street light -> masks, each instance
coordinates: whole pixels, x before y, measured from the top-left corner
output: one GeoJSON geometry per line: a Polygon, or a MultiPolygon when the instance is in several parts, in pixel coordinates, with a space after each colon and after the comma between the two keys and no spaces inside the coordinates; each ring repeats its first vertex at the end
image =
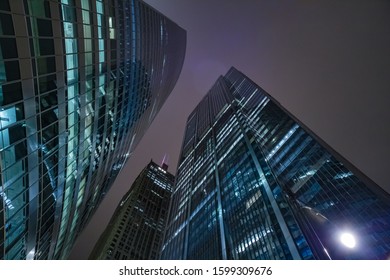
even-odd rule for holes
{"type": "Polygon", "coordinates": [[[297,214],[301,214],[298,219],[309,244],[317,258],[322,259],[344,259],[355,258],[352,256],[357,256],[358,241],[355,234],[351,231],[331,221],[317,210],[306,205],[298,199],[294,199],[292,204],[296,206],[298,211],[297,214]]]}
{"type": "Polygon", "coordinates": [[[354,235],[352,233],[348,232],[342,232],[340,235],[340,240],[343,245],[347,247],[352,249],[355,248],[356,244],[356,239],[354,235]]]}

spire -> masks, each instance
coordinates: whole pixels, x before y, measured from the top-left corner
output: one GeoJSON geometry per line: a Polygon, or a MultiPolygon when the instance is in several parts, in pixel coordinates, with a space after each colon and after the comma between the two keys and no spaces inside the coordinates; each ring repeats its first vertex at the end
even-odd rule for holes
{"type": "Polygon", "coordinates": [[[168,170],[168,166],[169,154],[168,156],[165,152],[165,154],[162,161],[161,167],[166,171],[168,170]]]}

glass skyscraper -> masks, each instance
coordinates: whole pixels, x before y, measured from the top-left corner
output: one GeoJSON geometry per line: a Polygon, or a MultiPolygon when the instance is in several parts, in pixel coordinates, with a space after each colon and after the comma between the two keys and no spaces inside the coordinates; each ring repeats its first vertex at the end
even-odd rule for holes
{"type": "Polygon", "coordinates": [[[186,32],[173,22],[140,0],[11,0],[1,0],[0,5],[0,228],[0,259],[61,259],[67,257],[77,236],[86,224],[153,119],[174,87],[181,70],[185,54],[186,32]]]}
{"type": "Polygon", "coordinates": [[[92,259],[114,259],[153,260],[159,258],[162,245],[164,231],[168,214],[168,210],[174,182],[174,176],[167,171],[167,165],[160,166],[154,162],[150,162],[143,170],[136,179],[129,190],[122,199],[107,227],[99,239],[89,258],[92,259]]]}
{"type": "Polygon", "coordinates": [[[340,156],[283,108],[262,89],[238,70],[231,68],[225,76],[221,76],[188,118],[176,179],[162,254],[162,259],[385,259],[390,257],[390,199],[388,194],[340,156]]]}

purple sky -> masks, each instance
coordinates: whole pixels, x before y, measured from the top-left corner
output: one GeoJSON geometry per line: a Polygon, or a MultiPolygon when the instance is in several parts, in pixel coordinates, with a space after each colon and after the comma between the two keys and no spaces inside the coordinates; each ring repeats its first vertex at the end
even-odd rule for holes
{"type": "Polygon", "coordinates": [[[152,159],[160,163],[165,153],[169,154],[169,171],[175,174],[187,116],[211,87],[219,75],[224,75],[231,66],[235,66],[275,98],[288,110],[337,151],[379,185],[390,192],[390,86],[390,1],[353,0],[347,1],[330,0],[308,1],[210,0],[145,0],[151,5],[177,23],[187,31],[187,46],[185,62],[177,85],[103,202],[75,245],[71,259],[86,259],[109,220],[119,201],[143,167],[152,159]]]}

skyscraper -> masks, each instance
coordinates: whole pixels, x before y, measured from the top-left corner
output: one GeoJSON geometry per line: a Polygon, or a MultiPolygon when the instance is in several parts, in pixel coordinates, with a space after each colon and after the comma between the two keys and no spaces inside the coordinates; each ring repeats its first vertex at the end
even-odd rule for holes
{"type": "Polygon", "coordinates": [[[350,164],[284,109],[262,89],[238,70],[231,68],[225,76],[221,76],[188,118],[176,179],[162,254],[162,259],[384,259],[390,257],[390,196],[350,164]]]}
{"type": "Polygon", "coordinates": [[[163,237],[174,180],[174,176],[167,171],[167,165],[163,164],[162,167],[151,161],[143,170],[136,179],[129,190],[122,199],[107,227],[96,244],[94,249],[90,255],[90,259],[125,259],[150,260],[159,258],[162,245],[163,237]]]}
{"type": "Polygon", "coordinates": [[[173,22],[140,0],[111,1],[89,0],[76,1],[72,0],[45,1],[41,0],[5,0],[0,2],[0,163],[1,170],[0,205],[0,259],[59,259],[67,257],[77,236],[84,227],[175,85],[181,70],[185,54],[186,32],[173,22]]]}

